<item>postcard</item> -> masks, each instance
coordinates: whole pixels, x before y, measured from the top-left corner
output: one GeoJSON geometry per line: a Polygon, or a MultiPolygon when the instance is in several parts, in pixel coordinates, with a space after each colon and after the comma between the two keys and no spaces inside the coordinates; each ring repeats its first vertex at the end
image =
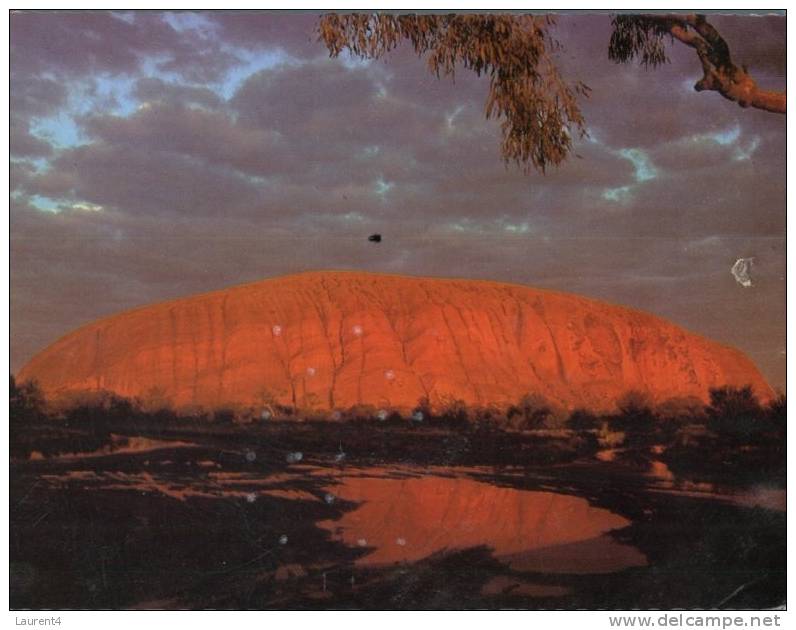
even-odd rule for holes
{"type": "Polygon", "coordinates": [[[10,608],[19,611],[67,610],[760,610],[784,606],[786,597],[786,69],[786,17],[775,13],[409,12],[19,10],[10,13],[10,608]]]}

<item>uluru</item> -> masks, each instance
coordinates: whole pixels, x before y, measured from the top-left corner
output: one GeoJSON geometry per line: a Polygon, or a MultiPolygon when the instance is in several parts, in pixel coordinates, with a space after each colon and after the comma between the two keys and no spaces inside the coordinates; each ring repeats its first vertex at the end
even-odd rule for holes
{"type": "Polygon", "coordinates": [[[710,387],[750,384],[762,399],[770,398],[773,391],[750,360],[739,351],[696,335],[650,314],[565,293],[497,282],[330,271],[284,276],[135,309],[93,322],[61,338],[32,359],[18,374],[20,381],[36,380],[47,396],[55,398],[74,392],[103,390],[141,399],[156,393],[176,408],[255,405],[265,400],[301,409],[330,410],[362,405],[399,410],[409,410],[425,397],[436,407],[457,400],[475,406],[508,404],[531,392],[564,407],[609,408],[625,391],[643,391],[658,401],[676,397],[697,397],[706,401],[710,387]]]}

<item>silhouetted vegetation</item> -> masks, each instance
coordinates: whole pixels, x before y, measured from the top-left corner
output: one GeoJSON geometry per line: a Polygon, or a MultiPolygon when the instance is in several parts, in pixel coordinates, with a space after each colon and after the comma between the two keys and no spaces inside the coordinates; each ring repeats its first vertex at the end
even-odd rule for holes
{"type": "Polygon", "coordinates": [[[743,442],[749,440],[754,434],[758,433],[764,420],[764,413],[762,407],[749,386],[738,388],[727,386],[710,390],[710,404],[706,407],[708,429],[725,440],[733,442],[743,442]]]}
{"type": "Polygon", "coordinates": [[[624,432],[634,441],[647,441],[656,428],[656,416],[653,410],[653,404],[649,396],[644,393],[636,391],[629,391],[617,401],[617,413],[612,416],[610,424],[614,430],[624,432]]]}
{"type": "Polygon", "coordinates": [[[23,425],[40,420],[43,414],[44,404],[44,397],[36,382],[26,382],[18,385],[14,376],[10,375],[10,382],[9,400],[10,408],[10,417],[13,422],[12,426],[17,425],[23,425]]]}
{"type": "Polygon", "coordinates": [[[16,606],[118,607],[161,601],[164,607],[385,606],[405,606],[385,583],[412,594],[412,605],[434,607],[440,602],[411,585],[424,575],[436,585],[458,580],[456,593],[473,586],[468,605],[522,607],[529,601],[506,592],[491,600],[481,592],[482,582],[505,571],[488,551],[466,550],[383,570],[360,570],[352,563],[364,551],[330,540],[315,524],[354,508],[346,501],[325,502],[330,480],[303,473],[296,462],[344,474],[347,466],[378,471],[470,470],[477,479],[505,487],[574,494],[627,517],[632,523],[620,536],[644,552],[651,566],[600,576],[599,582],[579,576],[535,576],[558,581],[571,592],[565,599],[549,600],[549,606],[667,605],[712,606],[735,590],[740,570],[755,584],[726,605],[775,605],[784,594],[784,512],[647,490],[662,481],[645,476],[651,464],[665,462],[675,475],[668,488],[677,490],[678,479],[715,481],[744,488],[784,484],[786,400],[783,394],[763,405],[749,388],[717,388],[706,405],[686,398],[656,404],[636,391],[623,396],[614,410],[576,409],[567,415],[539,396],[526,396],[512,405],[471,407],[458,400],[423,400],[405,413],[362,405],[332,413],[309,414],[275,404],[180,412],[103,392],[75,396],[65,405],[46,401],[37,386],[11,380],[12,497],[11,556],[12,603],[16,606]],[[301,501],[261,493],[253,503],[238,495],[219,500],[199,493],[182,501],[149,487],[153,479],[172,480],[174,488],[213,487],[217,475],[253,475],[252,492],[260,493],[262,479],[272,478],[277,488],[317,497],[301,501]],[[162,440],[154,451],[116,451],[132,442],[132,436],[162,440]],[[140,493],[111,488],[124,480],[142,484],[140,493]],[[710,580],[683,580],[698,567],[710,580]],[[298,478],[282,485],[283,472],[298,478]],[[602,462],[596,458],[600,451],[613,454],[602,462]],[[285,577],[290,566],[298,567],[296,576],[285,577]],[[288,531],[289,545],[278,541],[288,531]],[[68,470],[86,476],[69,478],[68,470]]]}
{"type": "MultiPolygon", "coordinates": [[[[561,46],[554,36],[555,17],[549,16],[487,14],[393,15],[381,13],[327,13],[319,20],[318,35],[334,58],[345,52],[361,59],[381,59],[405,41],[419,57],[425,57],[430,71],[437,76],[452,76],[462,68],[490,76],[485,117],[501,119],[501,153],[504,161],[544,173],[551,166],[560,164],[573,153],[573,138],[587,136],[587,126],[578,101],[589,96],[590,88],[580,81],[568,82],[559,72],[555,53],[561,46]]],[[[649,69],[668,63],[666,46],[678,40],[696,51],[705,74],[694,86],[697,91],[712,90],[741,105],[784,114],[786,110],[786,93],[761,89],[747,72],[746,65],[736,66],[730,54],[730,46],[704,15],[623,15],[613,18],[608,57],[619,64],[636,60],[649,69]]]]}
{"type": "Polygon", "coordinates": [[[567,420],[567,425],[572,431],[581,432],[593,431],[599,428],[600,424],[600,420],[597,415],[585,409],[578,408],[571,413],[567,420]]]}
{"type": "Polygon", "coordinates": [[[415,407],[405,412],[362,405],[335,411],[300,411],[281,404],[265,389],[257,406],[231,406],[213,411],[191,409],[178,412],[168,407],[156,391],[144,401],[127,399],[106,391],[74,394],[68,400],[49,405],[35,383],[18,384],[12,376],[10,394],[11,456],[27,459],[35,450],[45,456],[92,451],[111,443],[113,434],[159,436],[269,430],[298,433],[295,424],[309,425],[324,439],[334,433],[334,439],[354,445],[361,443],[370,458],[392,457],[403,448],[418,454],[420,460],[433,462],[436,457],[460,463],[509,463],[565,461],[592,456],[600,449],[613,449],[620,460],[641,469],[655,457],[666,461],[676,472],[709,476],[728,471],[768,474],[785,478],[786,397],[780,394],[764,406],[749,387],[724,386],[710,390],[708,405],[694,398],[671,399],[655,404],[645,392],[631,391],[619,398],[613,411],[594,411],[581,408],[565,413],[560,406],[535,393],[526,394],[513,404],[473,407],[458,399],[420,399],[415,407]],[[454,445],[467,455],[451,454],[447,446],[454,445]],[[422,446],[422,435],[430,437],[427,446],[422,446]]]}
{"type": "Polygon", "coordinates": [[[553,414],[552,406],[543,397],[533,394],[525,394],[516,405],[510,406],[507,412],[507,417],[512,426],[521,429],[542,429],[553,414]]]}

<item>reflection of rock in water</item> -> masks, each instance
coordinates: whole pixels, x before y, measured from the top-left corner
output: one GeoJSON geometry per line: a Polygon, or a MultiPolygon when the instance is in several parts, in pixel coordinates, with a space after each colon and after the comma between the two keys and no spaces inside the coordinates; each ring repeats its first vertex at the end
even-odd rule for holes
{"type": "Polygon", "coordinates": [[[645,564],[645,557],[637,550],[617,543],[602,534],[629,525],[628,520],[607,510],[590,506],[584,498],[545,492],[520,491],[462,478],[430,477],[399,479],[347,477],[334,490],[339,498],[360,504],[337,521],[321,521],[319,526],[332,532],[347,545],[355,548],[364,539],[370,552],[358,559],[359,564],[377,565],[403,561],[413,562],[441,551],[486,546],[498,557],[512,557],[510,561],[534,564],[534,570],[569,572],[567,551],[562,546],[589,541],[580,551],[588,551],[586,562],[596,563],[600,552],[610,560],[609,566],[604,562],[592,572],[603,572],[645,564]],[[532,551],[538,551],[536,560],[518,555],[532,551]]]}
{"type": "Polygon", "coordinates": [[[609,573],[632,567],[644,566],[647,564],[645,555],[633,547],[616,542],[608,534],[584,540],[537,549],[503,558],[513,570],[527,572],[585,574],[609,573]]]}

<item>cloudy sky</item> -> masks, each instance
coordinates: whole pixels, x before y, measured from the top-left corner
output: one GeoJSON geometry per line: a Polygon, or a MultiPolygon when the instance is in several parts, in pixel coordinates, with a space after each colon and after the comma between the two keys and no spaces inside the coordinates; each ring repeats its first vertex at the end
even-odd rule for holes
{"type": "MultiPolygon", "coordinates": [[[[312,14],[24,12],[11,15],[11,368],[16,371],[36,352],[77,326],[130,307],[288,273],[314,269],[347,269],[502,280],[573,292],[650,311],[748,353],[775,387],[785,387],[785,116],[740,108],[715,93],[695,93],[691,87],[702,73],[693,51],[674,44],[670,64],[654,71],[608,61],[609,16],[561,15],[555,33],[564,46],[558,61],[568,79],[585,81],[594,92],[582,105],[591,136],[577,144],[577,157],[544,175],[505,168],[499,156],[499,123],[483,119],[487,82],[461,70],[454,80],[434,78],[406,46],[378,62],[330,58],[314,32],[318,17],[312,14]],[[741,287],[729,272],[734,261],[753,257],[753,286],[741,287]],[[373,231],[385,236],[379,246],[366,240],[373,231]]],[[[764,88],[785,89],[785,18],[712,16],[734,54],[764,88]]]]}

